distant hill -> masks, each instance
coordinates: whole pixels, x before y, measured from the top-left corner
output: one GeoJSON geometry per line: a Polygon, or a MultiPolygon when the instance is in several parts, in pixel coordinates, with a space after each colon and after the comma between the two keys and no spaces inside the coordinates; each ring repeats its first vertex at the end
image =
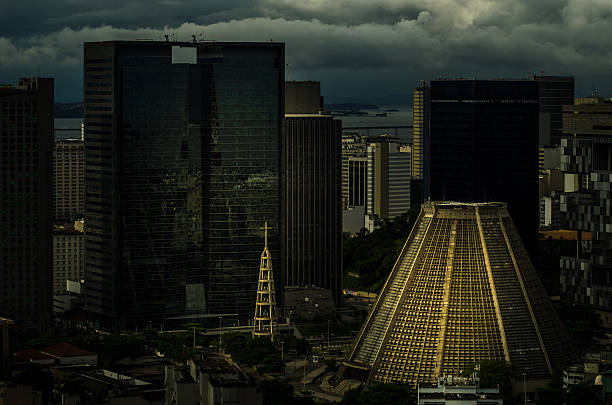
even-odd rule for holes
{"type": "Polygon", "coordinates": [[[372,104],[350,103],[325,103],[325,110],[338,111],[357,111],[365,109],[378,109],[378,106],[372,104]]]}
{"type": "Polygon", "coordinates": [[[83,118],[83,102],[75,102],[73,103],[55,103],[54,108],[54,118],[83,118]]]}

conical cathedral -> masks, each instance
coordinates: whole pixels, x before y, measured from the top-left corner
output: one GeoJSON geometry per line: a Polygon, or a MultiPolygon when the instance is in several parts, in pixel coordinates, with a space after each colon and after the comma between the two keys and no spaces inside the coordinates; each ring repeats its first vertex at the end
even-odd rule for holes
{"type": "Polygon", "coordinates": [[[541,282],[537,276],[504,203],[482,203],[428,202],[423,204],[421,212],[375,304],[340,370],[342,377],[387,383],[400,382],[415,385],[419,382],[435,382],[439,376],[460,374],[468,364],[486,360],[500,360],[510,362],[517,377],[529,380],[547,380],[555,370],[573,361],[575,353],[541,282]]]}

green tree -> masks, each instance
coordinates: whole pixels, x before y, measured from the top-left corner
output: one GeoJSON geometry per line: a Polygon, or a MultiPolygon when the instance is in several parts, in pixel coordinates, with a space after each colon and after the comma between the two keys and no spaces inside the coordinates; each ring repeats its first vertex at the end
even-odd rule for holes
{"type": "Polygon", "coordinates": [[[257,367],[262,373],[273,372],[282,372],[282,365],[280,352],[280,348],[275,345],[267,338],[262,337],[254,338],[247,334],[235,333],[229,333],[222,336],[222,347],[226,353],[229,353],[236,362],[248,365],[252,367],[257,367]]]}
{"type": "Polygon", "coordinates": [[[583,352],[597,343],[595,339],[606,337],[600,315],[593,309],[589,307],[569,304],[558,304],[557,311],[561,320],[564,322],[566,329],[576,348],[583,352]]]}
{"type": "Polygon", "coordinates": [[[597,405],[601,404],[601,400],[594,391],[594,387],[590,384],[586,383],[584,384],[572,385],[570,386],[566,395],[566,405],[597,405]]]}
{"type": "Polygon", "coordinates": [[[395,218],[385,221],[382,227],[371,233],[367,232],[361,232],[356,235],[345,234],[343,243],[345,279],[349,282],[346,284],[358,289],[377,292],[381,288],[389,274],[419,214],[419,210],[415,208],[395,218]],[[358,274],[360,278],[356,279],[348,276],[348,272],[358,274]]]}
{"type": "Polygon", "coordinates": [[[463,374],[465,376],[472,376],[477,364],[479,365],[479,370],[478,375],[481,385],[499,385],[500,391],[504,396],[504,404],[509,405],[513,404],[512,385],[513,370],[511,365],[503,361],[491,360],[485,360],[478,363],[472,363],[465,368],[463,374]]]}
{"type": "Polygon", "coordinates": [[[263,405],[281,405],[290,404],[293,402],[294,396],[293,392],[294,390],[293,386],[283,380],[277,380],[265,381],[262,382],[263,400],[263,405]]]}
{"type": "Polygon", "coordinates": [[[99,361],[104,368],[112,365],[121,359],[129,357],[134,358],[147,353],[147,343],[144,337],[138,334],[116,334],[112,335],[104,336],[102,344],[98,352],[99,361]]]}

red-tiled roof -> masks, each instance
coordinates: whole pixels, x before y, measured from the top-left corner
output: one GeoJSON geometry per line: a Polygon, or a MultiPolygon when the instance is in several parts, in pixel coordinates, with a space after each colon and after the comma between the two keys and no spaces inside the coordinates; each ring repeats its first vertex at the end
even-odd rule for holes
{"type": "Polygon", "coordinates": [[[96,354],[77,347],[71,344],[67,343],[59,343],[59,344],[43,349],[42,352],[49,355],[60,358],[65,357],[69,357],[88,356],[96,354]]]}
{"type": "Polygon", "coordinates": [[[13,362],[18,363],[27,363],[33,360],[53,359],[53,357],[38,350],[29,349],[14,353],[13,358],[13,362]]]}

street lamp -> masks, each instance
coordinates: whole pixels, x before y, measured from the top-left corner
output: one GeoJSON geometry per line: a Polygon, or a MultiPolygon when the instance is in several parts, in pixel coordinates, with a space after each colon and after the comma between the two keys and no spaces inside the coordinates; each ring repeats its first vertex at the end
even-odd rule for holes
{"type": "Polygon", "coordinates": [[[525,405],[527,404],[526,389],[526,373],[524,372],[522,373],[523,377],[524,399],[524,403],[525,405]]]}
{"type": "Polygon", "coordinates": [[[327,324],[328,328],[327,335],[328,335],[327,344],[327,349],[329,352],[330,346],[330,322],[329,318],[327,324]]]}
{"type": "Polygon", "coordinates": [[[283,378],[285,378],[285,371],[284,354],[284,343],[285,342],[281,341],[281,360],[282,364],[283,378]]]}

